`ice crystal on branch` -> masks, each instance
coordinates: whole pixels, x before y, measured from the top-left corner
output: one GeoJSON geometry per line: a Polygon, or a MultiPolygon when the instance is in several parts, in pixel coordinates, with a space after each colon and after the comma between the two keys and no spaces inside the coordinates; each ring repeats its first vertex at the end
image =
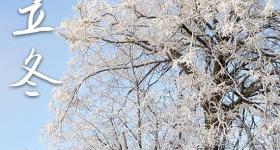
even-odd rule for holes
{"type": "Polygon", "coordinates": [[[71,62],[65,75],[65,84],[55,90],[55,99],[51,102],[52,109],[56,116],[50,124],[48,132],[56,147],[76,150],[101,149],[238,149],[246,148],[257,149],[273,149],[280,145],[275,141],[279,126],[279,94],[280,40],[279,33],[280,21],[279,2],[270,0],[123,0],[115,2],[102,0],[82,0],[75,6],[76,16],[62,23],[60,33],[65,39],[73,50],[74,58],[71,62]]]}

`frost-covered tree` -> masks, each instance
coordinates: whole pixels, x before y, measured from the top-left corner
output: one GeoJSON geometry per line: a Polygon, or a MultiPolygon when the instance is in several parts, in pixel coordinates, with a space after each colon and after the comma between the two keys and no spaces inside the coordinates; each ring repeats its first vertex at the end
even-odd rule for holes
{"type": "Polygon", "coordinates": [[[47,125],[46,130],[53,146],[57,149],[78,150],[102,149],[106,150],[151,149],[206,149],[279,149],[279,139],[278,135],[280,126],[280,82],[279,78],[280,64],[280,0],[117,0],[81,0],[75,7],[76,16],[62,23],[60,33],[66,40],[73,51],[73,57],[63,79],[64,84],[54,90],[54,99],[50,104],[50,108],[55,114],[54,120],[47,125]]]}

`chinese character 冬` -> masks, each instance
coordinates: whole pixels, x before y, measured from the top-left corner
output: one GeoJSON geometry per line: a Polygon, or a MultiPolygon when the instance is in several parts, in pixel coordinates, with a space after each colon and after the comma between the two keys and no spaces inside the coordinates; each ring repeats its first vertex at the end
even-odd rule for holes
{"type": "MultiPolygon", "coordinates": [[[[23,78],[18,82],[9,86],[14,87],[18,87],[22,86],[26,84],[33,86],[37,86],[37,84],[29,80],[32,78],[33,74],[34,75],[41,79],[45,80],[53,84],[60,84],[63,82],[52,79],[49,77],[43,74],[36,71],[40,64],[42,60],[42,55],[38,54],[35,54],[35,49],[32,49],[31,52],[27,58],[25,59],[24,64],[25,65],[22,65],[23,68],[28,71],[28,72],[24,78],[23,78]],[[31,59],[35,59],[35,60],[31,68],[28,67],[29,63],[33,60],[31,59]]],[[[28,96],[33,97],[39,96],[39,93],[35,91],[29,91],[27,92],[24,93],[28,96]]]]}

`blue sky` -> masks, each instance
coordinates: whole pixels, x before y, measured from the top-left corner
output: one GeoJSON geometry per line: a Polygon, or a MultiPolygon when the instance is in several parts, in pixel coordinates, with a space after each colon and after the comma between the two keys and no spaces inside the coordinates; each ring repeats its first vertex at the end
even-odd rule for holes
{"type": "MultiPolygon", "coordinates": [[[[42,126],[51,119],[52,115],[48,109],[48,103],[51,98],[51,90],[54,86],[43,81],[35,79],[38,86],[36,89],[40,93],[40,97],[36,98],[29,98],[24,95],[25,90],[29,89],[28,87],[16,88],[11,88],[7,86],[10,84],[19,81],[27,72],[21,68],[22,63],[29,54],[31,48],[35,48],[37,52],[43,54],[43,62],[40,66],[39,71],[56,79],[60,79],[63,75],[67,62],[70,58],[70,53],[68,49],[68,46],[62,38],[53,33],[42,33],[23,36],[13,36],[12,32],[16,30],[25,28],[27,23],[27,16],[18,14],[18,9],[32,4],[33,0],[10,0],[8,1],[3,1],[0,6],[0,52],[1,50],[0,59],[0,133],[0,150],[25,150],[25,148],[30,148],[30,150],[43,150],[47,149],[46,145],[40,143],[40,131],[42,126]]],[[[72,6],[77,2],[74,0],[43,0],[43,9],[46,14],[44,24],[46,26],[58,27],[60,22],[73,15],[72,6]]]]}

